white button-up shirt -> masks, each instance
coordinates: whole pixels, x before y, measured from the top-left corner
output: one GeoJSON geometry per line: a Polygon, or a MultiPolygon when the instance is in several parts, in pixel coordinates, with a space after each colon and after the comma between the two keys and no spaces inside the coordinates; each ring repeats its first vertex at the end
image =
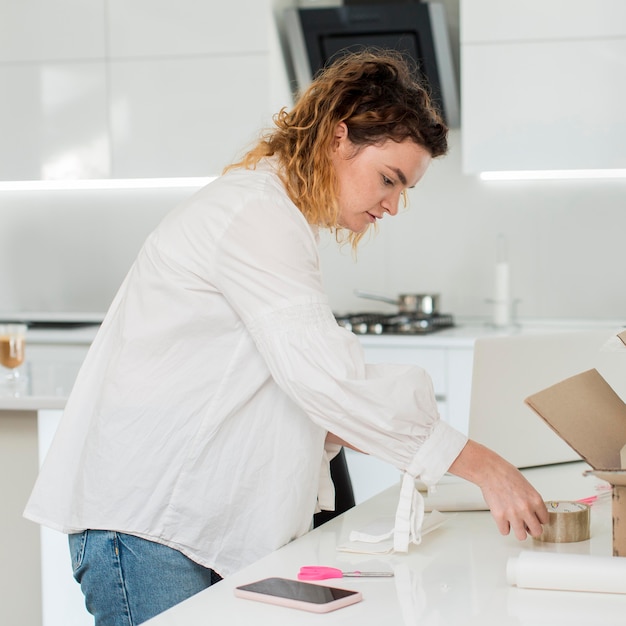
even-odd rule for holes
{"type": "Polygon", "coordinates": [[[166,217],[146,241],[117,294],[82,367],[25,513],[28,518],[66,533],[92,529],[118,530],[169,545],[225,577],[309,530],[316,504],[328,430],[352,445],[432,484],[442,477],[467,440],[439,419],[430,377],[419,366],[366,365],[359,339],[336,324],[322,285],[316,233],[290,199],[270,163],[253,170],[235,170],[215,180],[166,217]]]}

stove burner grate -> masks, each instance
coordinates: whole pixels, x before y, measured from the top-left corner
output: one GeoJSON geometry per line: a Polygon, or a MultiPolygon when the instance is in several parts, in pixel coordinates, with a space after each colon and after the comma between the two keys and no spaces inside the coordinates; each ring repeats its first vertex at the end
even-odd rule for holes
{"type": "Polygon", "coordinates": [[[353,313],[355,314],[335,315],[338,324],[348,330],[360,335],[412,335],[427,334],[455,326],[454,320],[451,314],[436,314],[428,316],[415,314],[353,313]]]}

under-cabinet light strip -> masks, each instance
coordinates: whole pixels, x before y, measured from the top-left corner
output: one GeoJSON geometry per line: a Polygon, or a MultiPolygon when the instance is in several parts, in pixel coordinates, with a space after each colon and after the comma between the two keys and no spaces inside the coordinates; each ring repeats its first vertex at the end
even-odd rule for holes
{"type": "Polygon", "coordinates": [[[176,177],[174,178],[151,178],[117,179],[87,179],[65,180],[41,180],[19,181],[0,181],[0,191],[44,191],[67,190],[91,190],[124,189],[173,188],[199,188],[211,182],[216,177],[176,177]]]}
{"type": "Polygon", "coordinates": [[[487,181],[535,180],[580,179],[613,179],[626,178],[626,169],[593,169],[585,170],[534,170],[512,171],[486,171],[480,173],[480,179],[487,181]]]}
{"type": "MultiPolygon", "coordinates": [[[[207,184],[217,177],[207,177],[140,178],[128,179],[86,179],[62,180],[0,181],[0,191],[43,191],[66,190],[144,189],[155,188],[199,188],[207,184]]],[[[577,179],[615,179],[626,178],[626,169],[608,169],[604,170],[533,170],[511,171],[487,171],[479,173],[481,180],[491,181],[536,180],[577,179]]]]}

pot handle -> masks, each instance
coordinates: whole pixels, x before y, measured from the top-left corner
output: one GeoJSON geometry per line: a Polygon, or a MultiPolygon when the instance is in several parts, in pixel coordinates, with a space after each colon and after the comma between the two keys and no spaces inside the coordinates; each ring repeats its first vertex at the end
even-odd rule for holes
{"type": "Polygon", "coordinates": [[[355,290],[354,293],[356,296],[367,299],[380,301],[396,305],[400,304],[399,300],[382,295],[365,292],[359,290],[355,290]]]}

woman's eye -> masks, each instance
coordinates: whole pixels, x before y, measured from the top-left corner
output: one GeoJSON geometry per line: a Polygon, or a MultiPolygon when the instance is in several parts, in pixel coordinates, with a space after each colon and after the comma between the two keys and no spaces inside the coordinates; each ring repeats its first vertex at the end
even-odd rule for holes
{"type": "Polygon", "coordinates": [[[389,178],[383,175],[383,181],[384,185],[393,185],[393,181],[389,178]]]}

